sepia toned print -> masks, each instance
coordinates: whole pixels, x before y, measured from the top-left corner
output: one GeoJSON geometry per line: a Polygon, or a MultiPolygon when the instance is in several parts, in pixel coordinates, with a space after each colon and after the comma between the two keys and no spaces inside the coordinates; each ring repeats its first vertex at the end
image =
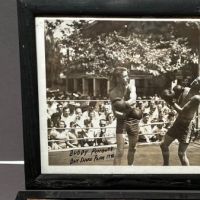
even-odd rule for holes
{"type": "Polygon", "coordinates": [[[196,20],[160,19],[131,19],[65,18],[36,18],[37,51],[38,59],[38,77],[40,109],[41,149],[43,172],[66,173],[80,173],[75,169],[85,170],[81,173],[101,173],[96,171],[100,169],[105,169],[106,173],[115,173],[117,168],[122,173],[135,173],[130,167],[141,170],[149,167],[145,173],[160,173],[186,165],[188,170],[198,167],[200,163],[199,154],[200,142],[198,109],[200,101],[199,88],[200,90],[199,66],[200,22],[196,20]],[[173,168],[165,168],[169,165],[173,168]],[[125,167],[122,171],[119,167],[125,167]]]}

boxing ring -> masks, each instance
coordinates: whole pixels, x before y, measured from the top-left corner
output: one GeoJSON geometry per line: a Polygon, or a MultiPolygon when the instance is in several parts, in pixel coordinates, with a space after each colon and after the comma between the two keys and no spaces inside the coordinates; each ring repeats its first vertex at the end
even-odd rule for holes
{"type": "MultiPolygon", "coordinates": [[[[95,141],[93,146],[75,147],[71,148],[52,150],[51,148],[48,152],[49,156],[49,165],[57,165],[61,166],[72,165],[112,165],[115,155],[116,148],[116,144],[106,145],[99,145],[95,141]]],[[[134,165],[143,166],[161,166],[163,162],[160,147],[160,141],[156,141],[154,142],[138,142],[135,157],[134,165]]],[[[188,156],[190,160],[190,164],[196,166],[200,165],[200,150],[199,152],[200,144],[200,138],[195,139],[197,140],[192,140],[188,148],[188,156]]],[[[178,143],[175,139],[170,148],[170,161],[171,165],[180,165],[179,159],[177,155],[178,147],[178,143]]],[[[122,165],[127,165],[128,140],[124,146],[124,154],[123,156],[122,165]]],[[[102,137],[92,137],[88,138],[77,138],[77,140],[85,140],[89,139],[92,140],[97,141],[97,139],[102,139],[102,137]]],[[[108,127],[90,127],[90,129],[116,129],[116,127],[108,127]]],[[[149,123],[142,126],[164,124],[167,122],[157,122],[155,123],[149,123]]],[[[64,140],[55,140],[50,139],[52,140],[48,140],[48,143],[65,142],[64,140]]],[[[85,127],[77,127],[74,129],[85,129],[85,127]]],[[[86,100],[76,100],[73,102],[80,102],[86,100]]],[[[147,134],[139,134],[140,136],[145,135],[149,135],[147,134]]],[[[96,100],[89,100],[92,101],[98,101],[96,100]]],[[[65,129],[71,129],[70,127],[65,129]]],[[[63,99],[59,101],[64,101],[63,99]]]]}

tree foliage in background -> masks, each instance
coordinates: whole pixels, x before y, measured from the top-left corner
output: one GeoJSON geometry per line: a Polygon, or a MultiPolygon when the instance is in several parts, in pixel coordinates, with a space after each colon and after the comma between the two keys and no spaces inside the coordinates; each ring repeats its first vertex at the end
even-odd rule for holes
{"type": "Polygon", "coordinates": [[[46,64],[47,82],[47,86],[50,87],[51,87],[57,82],[59,73],[60,73],[61,67],[61,62],[62,56],[61,52],[60,43],[61,41],[55,38],[54,37],[55,30],[57,29],[62,22],[60,20],[56,20],[58,21],[52,22],[46,21],[45,28],[45,52],[46,64]]]}
{"type": "Polygon", "coordinates": [[[94,74],[98,76],[109,76],[110,72],[117,66],[124,66],[130,69],[143,73],[143,72],[152,74],[155,76],[180,69],[182,67],[197,63],[198,48],[193,48],[196,44],[192,43],[191,34],[181,33],[183,27],[187,30],[193,30],[194,33],[198,32],[197,26],[193,24],[189,24],[185,22],[178,23],[172,22],[131,22],[123,23],[115,22],[119,25],[117,29],[112,28],[109,21],[100,22],[80,21],[74,21],[66,26],[66,21],[56,20],[54,21],[46,21],[45,31],[46,45],[46,57],[48,77],[55,77],[51,80],[56,80],[60,72],[64,71],[68,74],[73,73],[83,73],[94,74]],[[98,27],[99,23],[104,23],[108,28],[103,29],[98,27]],[[55,32],[60,34],[56,36],[55,32]]]}

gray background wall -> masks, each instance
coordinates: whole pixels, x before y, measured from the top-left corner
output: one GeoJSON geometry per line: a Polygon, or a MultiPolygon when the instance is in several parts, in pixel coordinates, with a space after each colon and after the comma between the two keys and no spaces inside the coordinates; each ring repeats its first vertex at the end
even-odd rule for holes
{"type": "MultiPolygon", "coordinates": [[[[0,87],[1,91],[0,100],[0,106],[1,110],[0,119],[0,161],[23,161],[23,150],[22,127],[22,116],[21,105],[20,74],[19,53],[18,36],[17,11],[16,0],[7,0],[5,1],[0,1],[0,69],[0,87]]],[[[24,165],[4,165],[0,164],[0,200],[14,200],[18,190],[24,190],[24,165]]]]}

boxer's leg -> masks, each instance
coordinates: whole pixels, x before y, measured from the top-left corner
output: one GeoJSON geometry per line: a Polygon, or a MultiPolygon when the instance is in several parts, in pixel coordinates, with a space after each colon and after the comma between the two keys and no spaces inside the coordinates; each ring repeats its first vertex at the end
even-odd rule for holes
{"type": "Polygon", "coordinates": [[[160,145],[162,153],[163,159],[163,165],[165,166],[169,165],[169,148],[170,144],[174,141],[174,138],[171,137],[166,134],[163,141],[162,141],[160,145]]]}
{"type": "Polygon", "coordinates": [[[187,143],[180,143],[179,146],[178,151],[178,155],[182,165],[187,166],[189,166],[189,161],[186,154],[186,151],[189,144],[187,143]]]}
{"type": "Polygon", "coordinates": [[[116,165],[120,165],[121,163],[122,158],[124,153],[124,139],[123,135],[124,131],[124,120],[122,119],[117,118],[116,134],[116,139],[117,147],[115,157],[114,159],[114,163],[112,164],[116,165]]]}
{"type": "Polygon", "coordinates": [[[134,161],[134,157],[136,150],[136,145],[138,140],[138,136],[136,135],[134,135],[128,134],[129,144],[128,153],[127,155],[128,165],[132,165],[134,161]]]}
{"type": "Polygon", "coordinates": [[[137,120],[133,120],[131,121],[126,123],[126,129],[128,136],[129,144],[127,157],[128,163],[128,165],[132,165],[134,161],[134,157],[136,150],[136,145],[138,141],[139,135],[139,121],[137,120]]]}
{"type": "Polygon", "coordinates": [[[121,165],[121,161],[124,153],[124,139],[123,134],[116,134],[116,139],[117,145],[116,154],[114,159],[114,163],[112,164],[117,165],[121,165]]]}

